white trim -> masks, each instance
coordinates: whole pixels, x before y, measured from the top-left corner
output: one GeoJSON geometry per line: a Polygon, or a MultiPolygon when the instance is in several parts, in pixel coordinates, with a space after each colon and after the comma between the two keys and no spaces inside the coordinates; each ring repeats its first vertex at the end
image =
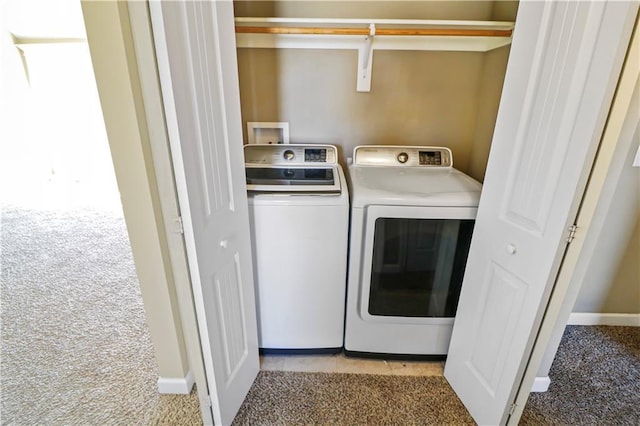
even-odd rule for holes
{"type": "Polygon", "coordinates": [[[546,392],[548,389],[551,382],[551,381],[548,375],[544,377],[536,377],[534,380],[531,390],[531,392],[546,392]]]}
{"type": "Polygon", "coordinates": [[[334,24],[340,26],[356,25],[369,26],[370,35],[289,34],[236,33],[237,48],[310,48],[333,49],[359,49],[363,40],[368,40],[370,49],[395,50],[435,50],[476,51],[485,52],[511,43],[511,36],[410,36],[375,36],[375,25],[388,25],[446,29],[490,30],[503,31],[513,30],[515,23],[504,21],[468,21],[397,19],[345,19],[317,18],[239,17],[234,19],[239,28],[253,25],[260,27],[282,24],[288,25],[297,24],[307,25],[311,24],[328,25],[334,24]],[[385,43],[376,43],[384,39],[385,43]]]}
{"type": "Polygon", "coordinates": [[[511,44],[511,37],[481,36],[402,36],[402,38],[395,36],[379,35],[372,38],[360,35],[268,34],[237,33],[236,38],[237,48],[320,49],[343,50],[358,50],[370,39],[370,49],[375,50],[444,51],[486,52],[511,44]]]}
{"type": "Polygon", "coordinates": [[[193,388],[194,382],[194,377],[191,371],[188,371],[187,375],[183,378],[173,378],[159,377],[157,382],[158,386],[158,392],[161,394],[189,394],[193,388]]]}
{"type": "Polygon", "coordinates": [[[640,314],[629,314],[607,313],[572,313],[569,318],[567,325],[597,325],[620,326],[633,326],[640,327],[640,314]]]}

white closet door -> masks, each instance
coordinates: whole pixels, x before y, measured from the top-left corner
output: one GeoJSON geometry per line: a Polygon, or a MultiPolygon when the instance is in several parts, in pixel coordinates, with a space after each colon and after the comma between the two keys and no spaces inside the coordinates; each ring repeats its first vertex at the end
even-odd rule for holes
{"type": "Polygon", "coordinates": [[[572,225],[607,115],[637,10],[637,3],[595,2],[521,2],[486,176],[444,375],[479,425],[506,423],[566,246],[567,228],[572,225]]]}
{"type": "Polygon", "coordinates": [[[153,28],[163,95],[182,212],[192,283],[214,420],[216,424],[227,425],[232,422],[259,370],[257,331],[242,141],[239,91],[232,1],[219,2],[150,2],[153,28]]]}

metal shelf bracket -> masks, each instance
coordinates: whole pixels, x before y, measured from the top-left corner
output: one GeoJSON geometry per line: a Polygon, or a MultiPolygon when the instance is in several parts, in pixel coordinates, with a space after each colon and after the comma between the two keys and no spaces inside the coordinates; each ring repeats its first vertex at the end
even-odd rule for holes
{"type": "Polygon", "coordinates": [[[365,39],[363,46],[358,51],[358,67],[357,86],[356,88],[357,92],[370,92],[371,88],[372,60],[373,62],[373,41],[375,34],[375,24],[371,23],[369,27],[369,34],[365,39]]]}

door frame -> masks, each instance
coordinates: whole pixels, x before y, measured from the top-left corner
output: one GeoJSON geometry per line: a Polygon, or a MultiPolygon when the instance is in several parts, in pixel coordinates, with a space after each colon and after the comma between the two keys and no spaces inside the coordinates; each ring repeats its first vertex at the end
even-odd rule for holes
{"type": "MultiPolygon", "coordinates": [[[[523,405],[518,405],[515,412],[509,419],[509,424],[517,423],[526,402],[539,362],[532,358],[528,366],[515,401],[524,401],[523,405]]],[[[180,300],[180,307],[181,316],[184,324],[186,318],[195,318],[195,303],[189,282],[177,279],[176,286],[180,287],[189,286],[178,290],[184,296],[191,296],[191,300],[180,300]]],[[[207,424],[212,424],[211,410],[208,395],[200,383],[206,384],[206,377],[199,377],[195,373],[203,415],[203,421],[207,424]],[[207,411],[209,416],[204,416],[207,411]]],[[[563,306],[567,290],[576,285],[575,283],[567,282],[564,284],[565,292],[559,291],[557,285],[547,305],[558,307],[563,306]]],[[[150,26],[150,22],[139,16],[135,19],[131,18],[131,24],[134,40],[146,31],[145,27],[150,26]]],[[[162,71],[155,66],[155,73],[140,72],[139,77],[142,84],[146,81],[149,86],[157,83],[157,73],[162,71]]],[[[532,354],[544,352],[549,341],[549,335],[544,338],[540,335],[532,349],[532,354]]],[[[202,345],[200,340],[187,342],[189,354],[198,353],[202,363],[202,345]]],[[[541,328],[541,333],[544,328],[553,327],[555,321],[548,315],[544,318],[541,328]]],[[[177,194],[163,193],[164,198],[177,204],[177,194]]],[[[173,272],[188,279],[188,271],[185,267],[173,272]]],[[[158,156],[165,156],[164,160],[172,161],[168,152],[158,153],[158,156]]],[[[131,7],[137,1],[129,1],[130,6],[132,10],[139,8],[137,6],[131,7]]],[[[148,101],[147,96],[143,93],[145,106],[148,101]]],[[[162,170],[155,170],[156,174],[162,173],[162,170]]],[[[144,8],[148,7],[147,2],[143,2],[144,8]]],[[[138,68],[142,68],[139,63],[138,68]]],[[[576,196],[582,195],[576,193],[576,196]]]]}

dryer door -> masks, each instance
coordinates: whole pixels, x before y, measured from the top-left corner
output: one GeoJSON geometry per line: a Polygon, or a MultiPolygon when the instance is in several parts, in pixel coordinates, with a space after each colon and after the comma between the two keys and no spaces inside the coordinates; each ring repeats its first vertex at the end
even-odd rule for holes
{"type": "Polygon", "coordinates": [[[378,321],[417,324],[452,324],[455,314],[476,214],[476,208],[370,206],[366,210],[360,314],[365,321],[378,321]]]}

